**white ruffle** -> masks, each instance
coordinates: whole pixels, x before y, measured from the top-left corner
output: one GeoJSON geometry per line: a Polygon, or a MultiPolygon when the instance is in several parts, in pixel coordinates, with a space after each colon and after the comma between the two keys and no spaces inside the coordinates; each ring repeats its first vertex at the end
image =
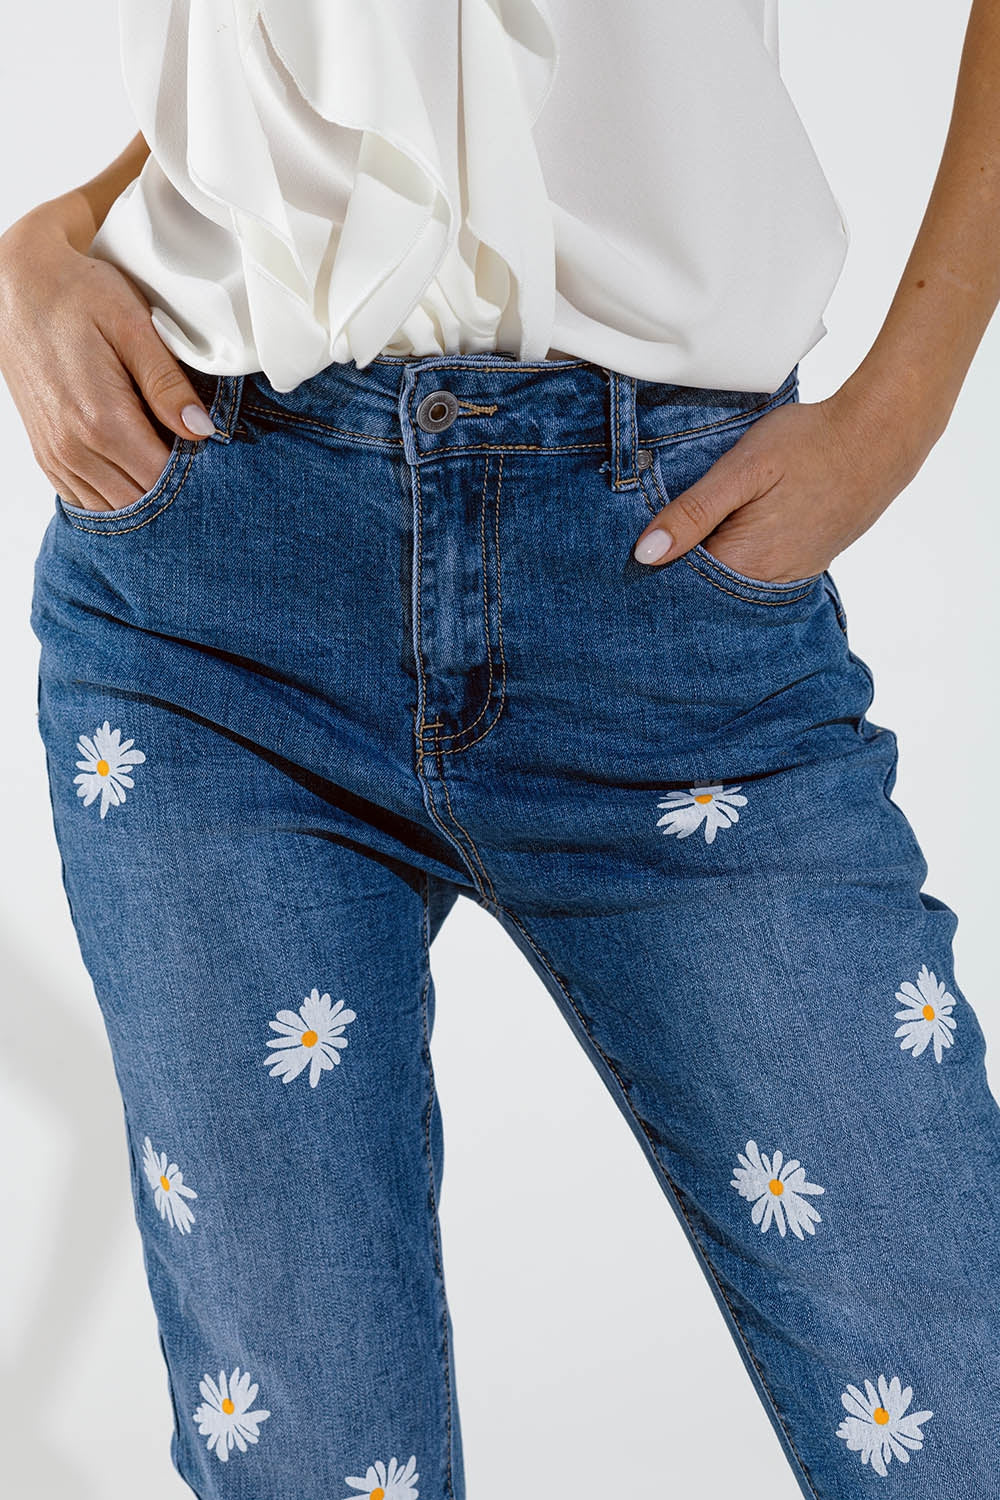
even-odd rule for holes
{"type": "Polygon", "coordinates": [[[91,249],[127,270],[151,299],[155,326],[176,354],[209,373],[264,372],[277,390],[289,390],[333,361],[367,362],[380,352],[417,355],[497,348],[534,360],[556,351],[590,358],[650,379],[771,390],[825,330],[820,316],[846,254],[847,230],[776,69],[775,0],[718,0],[707,10],[676,0],[407,0],[120,0],[125,86],[152,153],[142,172],[113,206],[91,249]]]}

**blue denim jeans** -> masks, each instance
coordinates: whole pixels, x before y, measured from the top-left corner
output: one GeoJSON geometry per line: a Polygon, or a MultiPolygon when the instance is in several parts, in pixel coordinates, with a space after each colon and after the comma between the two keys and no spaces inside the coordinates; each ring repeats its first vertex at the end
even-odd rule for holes
{"type": "Polygon", "coordinates": [[[108,1033],[124,1103],[135,1208],[175,1408],[172,1461],[201,1500],[464,1500],[455,1363],[438,1230],[443,1133],[431,1066],[433,939],[459,895],[486,908],[525,954],[617,1103],[686,1234],[805,1497],[840,1500],[890,1493],[916,1500],[986,1500],[1000,1495],[1000,1110],[987,1082],[984,1033],[953,972],[954,911],[922,888],[928,867],[894,790],[897,738],[868,717],[873,676],[850,646],[843,603],[830,571],[779,584],[740,575],[700,544],[664,567],[640,566],[630,549],[652,513],[705,472],[765,411],[798,398],[797,369],[773,395],[645,383],[578,359],[536,363],[488,353],[334,365],[285,394],[259,376],[193,378],[219,429],[201,445],[178,439],[158,483],[128,508],[96,514],[56,499],[36,562],[31,624],[40,641],[39,718],[69,908],[108,1033]]]}

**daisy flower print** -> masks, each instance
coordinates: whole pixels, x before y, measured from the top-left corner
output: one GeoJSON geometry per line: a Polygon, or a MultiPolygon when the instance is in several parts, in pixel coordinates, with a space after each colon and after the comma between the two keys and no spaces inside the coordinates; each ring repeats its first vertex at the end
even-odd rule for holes
{"type": "Polygon", "coordinates": [[[340,1050],[348,1046],[348,1038],[343,1034],[346,1026],[356,1018],[356,1012],[345,1007],[341,999],[332,1005],[329,993],[322,994],[314,987],[297,1012],[281,1009],[269,1024],[279,1034],[266,1044],[275,1051],[263,1064],[270,1069],[270,1077],[280,1077],[286,1084],[296,1078],[308,1067],[310,1087],[315,1088],[323,1072],[331,1069],[341,1061],[340,1050]]]}
{"type": "Polygon", "coordinates": [[[88,807],[100,796],[100,818],[104,819],[109,807],[118,807],[126,800],[126,789],[132,789],[134,785],[130,772],[135,765],[145,762],[146,756],[142,750],[132,748],[134,739],[121,740],[120,728],[111,729],[109,721],[105,720],[102,726],[95,730],[92,737],[82,733],[77,742],[77,749],[84,758],[75,762],[81,774],[74,777],[78,796],[82,798],[84,807],[88,807]]]}
{"type": "Polygon", "coordinates": [[[865,1379],[865,1394],[856,1386],[850,1384],[841,1396],[841,1403],[849,1414],[839,1425],[835,1434],[846,1442],[848,1449],[860,1453],[862,1464],[869,1464],[879,1476],[886,1477],[888,1464],[894,1456],[902,1463],[908,1463],[911,1451],[919,1450],[923,1443],[922,1425],[934,1415],[928,1410],[906,1413],[914,1394],[911,1387],[902,1388],[897,1376],[888,1381],[884,1375],[879,1375],[877,1388],[870,1380],[865,1379]]]}
{"type": "Polygon", "coordinates": [[[207,1448],[226,1463],[234,1447],[245,1453],[249,1445],[258,1443],[260,1424],[271,1415],[268,1410],[250,1409],[259,1389],[246,1371],[241,1374],[238,1365],[228,1377],[224,1371],[219,1372],[218,1383],[206,1374],[200,1382],[199,1388],[204,1399],[194,1412],[193,1418],[201,1435],[207,1437],[207,1448]]]}
{"type": "Polygon", "coordinates": [[[805,1170],[795,1158],[783,1163],[783,1153],[776,1149],[771,1158],[760,1151],[756,1141],[749,1140],[744,1151],[738,1154],[741,1165],[736,1167],[730,1184],[746,1199],[752,1202],[751,1219],[765,1233],[774,1222],[783,1238],[788,1226],[800,1240],[804,1238],[803,1230],[815,1235],[815,1223],[821,1222],[821,1216],[805,1196],[825,1193],[823,1187],[807,1181],[805,1170]]]}
{"type": "Polygon", "coordinates": [[[411,1455],[404,1467],[394,1456],[387,1465],[379,1459],[369,1466],[364,1477],[347,1476],[345,1481],[355,1492],[344,1500],[391,1500],[417,1500],[418,1494],[416,1483],[418,1475],[415,1456],[411,1455]]]}
{"type": "Polygon", "coordinates": [[[155,1151],[148,1135],[144,1142],[143,1166],[149,1183],[153,1191],[154,1201],[161,1217],[181,1233],[189,1233],[194,1220],[194,1215],[186,1200],[197,1198],[197,1193],[183,1182],[183,1174],[175,1162],[168,1164],[167,1153],[155,1151]]]}
{"type": "Polygon", "coordinates": [[[746,805],[747,798],[739,792],[739,784],[727,789],[721,784],[695,786],[686,791],[674,791],[656,805],[666,810],[657,822],[665,834],[672,834],[684,839],[703,827],[706,844],[714,842],[718,830],[731,827],[739,818],[738,808],[746,805]]]}
{"type": "Polygon", "coordinates": [[[902,1022],[893,1035],[903,1038],[900,1044],[901,1050],[910,1050],[913,1057],[919,1056],[932,1041],[936,1062],[941,1063],[944,1048],[951,1046],[957,1024],[951,1013],[956,1001],[925,963],[921,968],[915,984],[908,980],[903,982],[894,997],[904,1003],[905,1008],[896,1012],[894,1017],[902,1022]]]}

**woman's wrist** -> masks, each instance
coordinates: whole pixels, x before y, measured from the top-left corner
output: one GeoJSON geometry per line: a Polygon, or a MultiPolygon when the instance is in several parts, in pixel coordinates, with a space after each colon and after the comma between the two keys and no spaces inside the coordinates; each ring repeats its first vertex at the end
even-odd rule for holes
{"type": "Polygon", "coordinates": [[[115,201],[141,172],[149,156],[149,148],[142,134],[138,133],[113,162],[86,182],[34,207],[0,236],[0,274],[5,257],[19,257],[36,246],[57,245],[68,246],[81,254],[87,254],[94,238],[115,201]]]}
{"type": "Polygon", "coordinates": [[[85,254],[94,234],[93,221],[85,200],[75,203],[73,194],[66,194],[61,198],[48,201],[32,209],[0,235],[0,334],[7,336],[12,318],[15,322],[27,299],[29,303],[37,296],[36,287],[41,268],[85,254]]]}
{"type": "Polygon", "coordinates": [[[872,454],[892,452],[907,483],[917,472],[947,426],[968,368],[964,360],[951,366],[943,360],[919,359],[916,351],[896,348],[878,340],[858,367],[823,404],[859,443],[869,444],[872,454]]]}
{"type": "Polygon", "coordinates": [[[76,189],[32,208],[0,235],[0,277],[8,267],[48,247],[67,247],[86,254],[96,232],[93,215],[86,197],[76,189]]]}

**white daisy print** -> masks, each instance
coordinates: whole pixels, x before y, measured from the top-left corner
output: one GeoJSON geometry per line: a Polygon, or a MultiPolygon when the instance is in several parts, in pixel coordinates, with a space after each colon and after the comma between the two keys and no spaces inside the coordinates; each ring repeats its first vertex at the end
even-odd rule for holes
{"type": "MultiPolygon", "coordinates": [[[[369,1466],[363,1478],[347,1476],[344,1481],[370,1500],[417,1500],[418,1494],[416,1483],[418,1477],[415,1455],[411,1456],[404,1467],[394,1456],[387,1465],[379,1460],[369,1466]]],[[[353,1494],[344,1500],[359,1500],[359,1495],[353,1494]]]]}
{"type": "Polygon", "coordinates": [[[825,1193],[824,1187],[806,1181],[805,1170],[795,1158],[783,1163],[783,1153],[776,1149],[772,1157],[762,1153],[753,1139],[746,1143],[745,1153],[738,1153],[741,1166],[735,1168],[730,1185],[738,1190],[741,1196],[753,1202],[751,1217],[753,1223],[759,1226],[762,1233],[767,1231],[773,1220],[783,1238],[786,1234],[786,1224],[799,1239],[804,1239],[803,1230],[815,1235],[814,1223],[821,1222],[821,1216],[803,1195],[815,1195],[825,1193]]]}
{"type": "Polygon", "coordinates": [[[895,1012],[895,1018],[903,1022],[893,1035],[904,1038],[900,1043],[901,1050],[910,1050],[913,1057],[919,1056],[932,1040],[936,1060],[940,1064],[944,1048],[952,1045],[957,1023],[951,1013],[956,1002],[945,986],[925,964],[921,967],[915,986],[911,981],[903,981],[894,998],[904,1002],[906,1008],[895,1012]]]}
{"type": "Polygon", "coordinates": [[[909,1461],[909,1450],[919,1450],[923,1444],[923,1435],[919,1428],[934,1414],[928,1410],[906,1414],[913,1396],[912,1387],[902,1388],[898,1376],[887,1382],[884,1375],[878,1375],[878,1388],[867,1378],[865,1383],[866,1396],[855,1385],[849,1385],[841,1397],[842,1404],[850,1415],[841,1422],[835,1434],[846,1442],[848,1448],[861,1454],[862,1463],[870,1463],[873,1470],[884,1478],[887,1474],[887,1465],[894,1456],[904,1463],[909,1461]]]}
{"type": "Polygon", "coordinates": [[[186,1200],[196,1198],[198,1193],[184,1183],[183,1175],[176,1163],[168,1163],[167,1153],[154,1151],[150,1138],[146,1136],[144,1142],[143,1166],[154,1196],[154,1202],[162,1218],[182,1233],[190,1232],[195,1217],[186,1200]]]}
{"type": "Polygon", "coordinates": [[[128,772],[132,767],[145,761],[146,757],[143,751],[131,748],[134,743],[133,738],[122,742],[120,728],[111,730],[109,721],[105,720],[92,737],[82,733],[77,742],[77,749],[84,758],[75,762],[81,773],[74,778],[78,796],[82,798],[84,807],[90,806],[100,794],[100,818],[104,818],[109,807],[122,805],[126,798],[126,788],[133,789],[134,783],[128,772]]]}
{"type": "Polygon", "coordinates": [[[258,1443],[260,1424],[270,1416],[270,1412],[262,1409],[250,1410],[259,1388],[246,1371],[241,1374],[238,1365],[227,1379],[225,1371],[220,1371],[217,1384],[207,1373],[198,1385],[204,1400],[192,1414],[200,1434],[207,1437],[208,1451],[214,1450],[220,1461],[226,1462],[234,1446],[245,1453],[249,1444],[258,1443]]]}
{"type": "Polygon", "coordinates": [[[348,1046],[348,1038],[342,1034],[346,1026],[356,1018],[356,1013],[339,1000],[332,1006],[329,993],[322,994],[314,987],[296,1013],[289,1010],[280,1010],[269,1024],[280,1035],[267,1043],[269,1048],[278,1049],[273,1056],[266,1059],[264,1065],[271,1070],[270,1077],[281,1077],[285,1083],[292,1081],[308,1066],[310,1087],[316,1087],[322,1072],[331,1069],[341,1061],[340,1050],[348,1046]]]}
{"type": "Polygon", "coordinates": [[[704,825],[706,843],[712,843],[719,828],[728,828],[739,820],[738,808],[746,805],[747,798],[739,793],[739,784],[727,789],[721,784],[694,786],[686,792],[676,791],[671,793],[656,805],[666,810],[657,823],[666,834],[675,834],[679,838],[685,838],[704,825]]]}

